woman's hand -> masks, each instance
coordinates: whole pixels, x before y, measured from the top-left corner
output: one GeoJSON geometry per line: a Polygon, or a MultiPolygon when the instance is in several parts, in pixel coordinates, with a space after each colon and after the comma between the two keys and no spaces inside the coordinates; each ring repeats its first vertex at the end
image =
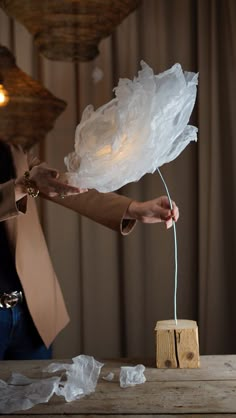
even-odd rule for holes
{"type": "Polygon", "coordinates": [[[124,217],[126,219],[135,219],[140,221],[143,223],[147,223],[151,224],[152,223],[165,222],[167,228],[171,227],[173,221],[177,221],[179,217],[179,210],[174,201],[172,201],[172,210],[170,209],[170,205],[169,200],[167,196],[162,196],[155,199],[148,201],[142,202],[132,201],[128,208],[124,217]]]}
{"type": "Polygon", "coordinates": [[[65,182],[60,180],[58,171],[47,166],[45,162],[40,164],[32,167],[29,173],[27,178],[23,176],[16,180],[16,194],[17,200],[27,194],[27,190],[28,188],[27,183],[32,186],[35,191],[40,193],[49,197],[54,197],[59,196],[63,198],[67,196],[75,195],[81,193],[86,192],[88,189],[82,189],[69,185],[65,182]]]}

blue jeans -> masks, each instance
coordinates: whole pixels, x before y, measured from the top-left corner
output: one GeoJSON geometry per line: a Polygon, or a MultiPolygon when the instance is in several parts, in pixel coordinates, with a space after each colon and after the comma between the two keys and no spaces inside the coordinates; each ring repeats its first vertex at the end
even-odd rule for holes
{"type": "Polygon", "coordinates": [[[47,349],[37,331],[34,325],[26,305],[23,301],[23,303],[18,303],[15,307],[7,309],[5,308],[0,308],[0,360],[20,360],[43,359],[49,359],[52,357],[51,348],[47,349]]]}

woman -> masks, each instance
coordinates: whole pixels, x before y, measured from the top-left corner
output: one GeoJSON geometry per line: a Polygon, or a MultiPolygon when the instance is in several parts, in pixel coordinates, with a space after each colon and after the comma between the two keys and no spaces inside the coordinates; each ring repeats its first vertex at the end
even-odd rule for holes
{"type": "Polygon", "coordinates": [[[51,352],[50,347],[58,333],[65,327],[69,320],[66,308],[57,278],[53,269],[44,236],[40,224],[34,199],[39,196],[49,199],[73,210],[93,220],[125,235],[129,233],[137,220],[144,223],[165,222],[167,227],[172,226],[172,220],[177,221],[180,213],[174,202],[172,212],[169,207],[168,197],[164,196],[147,202],[137,202],[115,193],[100,193],[94,190],[87,191],[70,186],[60,181],[58,171],[50,168],[45,164],[32,159],[18,147],[0,141],[0,222],[0,297],[0,359],[41,359],[50,358],[51,352]]]}

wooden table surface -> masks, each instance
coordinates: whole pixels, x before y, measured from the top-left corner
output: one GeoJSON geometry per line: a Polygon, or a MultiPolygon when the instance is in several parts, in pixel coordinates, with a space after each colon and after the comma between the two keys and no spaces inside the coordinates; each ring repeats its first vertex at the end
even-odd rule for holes
{"type": "MultiPolygon", "coordinates": [[[[146,367],[145,374],[147,381],[143,384],[123,389],[119,385],[119,376],[120,366],[137,364],[139,362],[123,360],[105,361],[105,365],[102,369],[98,384],[95,392],[77,401],[66,403],[63,398],[54,395],[48,403],[36,405],[29,410],[11,414],[1,415],[7,417],[39,417],[58,418],[64,415],[68,418],[81,417],[117,417],[130,416],[142,418],[155,417],[171,417],[183,415],[188,418],[207,417],[236,417],[236,355],[226,355],[224,356],[202,356],[200,369],[156,369],[152,363],[142,362],[146,367]],[[111,382],[100,379],[110,372],[115,372],[115,378],[111,382]]],[[[0,361],[0,379],[7,380],[13,371],[21,373],[28,377],[34,378],[45,377],[45,373],[42,373],[42,369],[53,361],[0,361]]],[[[70,363],[70,360],[60,360],[60,362],[70,363]]]]}

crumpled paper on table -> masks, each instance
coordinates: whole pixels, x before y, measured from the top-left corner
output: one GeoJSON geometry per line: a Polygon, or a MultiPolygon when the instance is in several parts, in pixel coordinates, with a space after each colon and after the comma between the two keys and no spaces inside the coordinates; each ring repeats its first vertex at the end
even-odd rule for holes
{"type": "Polygon", "coordinates": [[[94,392],[96,387],[98,378],[100,374],[100,371],[103,366],[103,364],[95,360],[92,356],[81,355],[72,359],[73,363],[74,364],[53,363],[43,370],[50,373],[53,373],[60,370],[66,370],[65,374],[68,380],[64,381],[60,381],[60,385],[56,389],[55,393],[59,396],[64,396],[66,401],[69,402],[82,397],[90,393],[94,392]]]}
{"type": "Polygon", "coordinates": [[[44,379],[30,379],[20,374],[16,373],[12,373],[12,375],[8,382],[0,380],[0,413],[10,413],[21,410],[25,410],[29,409],[35,405],[40,403],[44,403],[49,401],[49,400],[55,392],[58,386],[60,381],[60,377],[52,377],[44,379]]]}
{"type": "MultiPolygon", "coordinates": [[[[0,380],[0,414],[16,412],[29,409],[40,403],[47,403],[54,394],[58,396],[63,396],[66,402],[70,402],[74,400],[79,399],[95,391],[97,383],[103,363],[98,362],[92,356],[80,355],[72,359],[73,364],[63,363],[52,363],[42,370],[45,372],[54,373],[54,372],[63,371],[62,375],[53,377],[37,379],[29,378],[19,373],[13,373],[7,382],[0,380]]],[[[133,367],[121,367],[120,374],[120,387],[125,388],[146,382],[146,379],[144,375],[145,367],[140,364],[133,367]]],[[[103,377],[104,380],[112,381],[114,377],[114,373],[110,372],[107,376],[103,377]]]]}
{"type": "Polygon", "coordinates": [[[146,379],[145,374],[144,376],[145,366],[141,364],[136,365],[138,366],[127,366],[121,367],[120,376],[120,387],[122,388],[126,388],[130,386],[136,386],[134,385],[145,383],[146,379]]]}
{"type": "Polygon", "coordinates": [[[114,379],[115,375],[113,372],[109,372],[107,375],[102,377],[102,379],[108,381],[112,381],[114,379]]]}
{"type": "Polygon", "coordinates": [[[0,380],[0,413],[9,413],[32,408],[36,404],[48,402],[53,395],[63,396],[67,402],[80,398],[90,393],[95,391],[98,378],[103,364],[97,361],[91,356],[81,355],[72,359],[73,364],[57,363],[53,363],[43,370],[51,373],[61,370],[67,370],[61,377],[56,376],[48,378],[36,379],[30,379],[21,374],[13,373],[8,382],[0,380]],[[67,379],[65,380],[65,375],[67,379]]]}

